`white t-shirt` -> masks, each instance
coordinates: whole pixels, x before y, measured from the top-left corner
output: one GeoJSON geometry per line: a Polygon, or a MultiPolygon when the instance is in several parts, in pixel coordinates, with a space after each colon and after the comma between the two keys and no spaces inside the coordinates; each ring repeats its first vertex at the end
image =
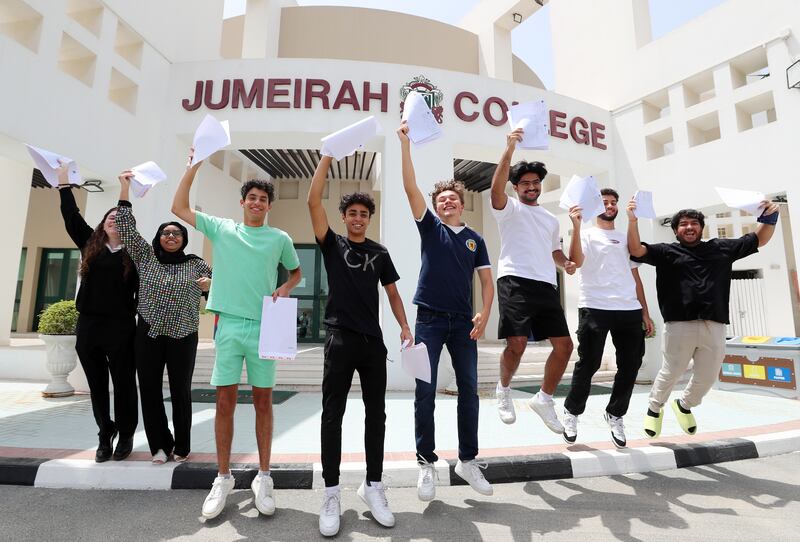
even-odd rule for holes
{"type": "Polygon", "coordinates": [[[498,266],[498,278],[505,276],[515,276],[557,285],[555,264],[551,253],[561,249],[559,234],[559,223],[557,218],[543,207],[521,204],[518,199],[509,197],[506,206],[500,210],[491,208],[500,228],[501,248],[498,266]]]}
{"type": "Polygon", "coordinates": [[[581,244],[584,257],[584,262],[580,269],[580,288],[578,307],[608,310],[635,310],[642,308],[637,298],[635,282],[630,269],[640,266],[629,259],[626,234],[616,230],[605,230],[594,227],[581,231],[581,244]]]}

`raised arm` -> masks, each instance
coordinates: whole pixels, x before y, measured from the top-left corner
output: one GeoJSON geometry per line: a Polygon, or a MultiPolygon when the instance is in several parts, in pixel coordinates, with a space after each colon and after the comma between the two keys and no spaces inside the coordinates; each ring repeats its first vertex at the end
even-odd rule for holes
{"type": "Polygon", "coordinates": [[[569,210],[569,214],[573,227],[569,250],[569,260],[574,262],[576,268],[580,268],[584,261],[584,255],[582,250],[581,237],[582,213],[582,209],[578,206],[572,206],[569,210]]]}
{"type": "Polygon", "coordinates": [[[477,270],[478,275],[481,286],[481,290],[482,306],[481,311],[476,313],[472,320],[474,326],[470,333],[470,338],[477,341],[483,335],[487,324],[493,301],[494,293],[494,288],[491,271],[491,267],[484,267],[477,270]]]}
{"type": "Polygon", "coordinates": [[[639,301],[642,308],[642,318],[645,330],[646,337],[652,337],[654,330],[654,324],[650,316],[642,282],[637,268],[632,268],[631,271],[635,284],[637,300],[639,301]]]}
{"type": "Polygon", "coordinates": [[[638,228],[638,218],[635,216],[636,202],[633,198],[628,202],[627,208],[628,224],[628,231],[627,235],[628,243],[628,249],[631,256],[638,257],[644,257],[647,253],[647,247],[641,244],[638,228]]]}
{"type": "Polygon", "coordinates": [[[138,268],[146,260],[155,256],[151,245],[141,236],[136,227],[136,223],[135,218],[132,213],[132,207],[129,198],[129,192],[131,180],[133,176],[133,172],[129,170],[125,170],[119,175],[120,189],[119,204],[115,222],[116,227],[118,232],[127,252],[138,268]]]}
{"type": "Polygon", "coordinates": [[[186,170],[180,181],[174,197],[171,210],[176,216],[189,224],[193,227],[196,227],[196,215],[195,210],[191,208],[190,201],[190,190],[196,174],[202,164],[202,160],[190,166],[194,151],[192,148],[188,159],[186,170]]]}
{"type": "Polygon", "coordinates": [[[522,139],[523,130],[518,128],[514,130],[507,135],[507,145],[499,161],[494,173],[491,184],[491,199],[492,207],[499,210],[504,209],[507,203],[507,196],[505,190],[506,184],[509,178],[511,160],[517,143],[522,139]]]}
{"type": "Polygon", "coordinates": [[[408,340],[411,345],[414,341],[413,335],[408,324],[402,300],[400,296],[395,283],[384,285],[384,288],[388,297],[391,309],[396,320],[401,328],[401,336],[400,334],[401,345],[404,341],[408,340]]]}
{"type": "Polygon", "coordinates": [[[60,209],[65,226],[66,232],[78,248],[82,250],[84,246],[93,232],[93,228],[87,224],[81,214],[71,190],[71,186],[68,179],[68,164],[62,164],[57,170],[59,183],[58,187],[60,199],[60,209]]]}
{"type": "Polygon", "coordinates": [[[403,185],[410,205],[413,217],[417,220],[421,219],[425,214],[427,206],[424,195],[419,188],[416,182],[416,178],[410,151],[410,140],[407,134],[408,130],[407,123],[403,121],[397,131],[401,146],[402,168],[403,185]]]}
{"type": "Polygon", "coordinates": [[[322,204],[322,196],[326,177],[332,161],[331,156],[322,156],[318,164],[312,180],[307,199],[314,235],[319,242],[323,241],[329,228],[329,222],[324,208],[322,204]]]}
{"type": "Polygon", "coordinates": [[[764,210],[761,216],[756,220],[760,223],[755,232],[755,233],[758,238],[758,246],[761,247],[768,243],[775,231],[775,224],[777,223],[779,206],[778,204],[765,201],[763,203],[764,210]]]}

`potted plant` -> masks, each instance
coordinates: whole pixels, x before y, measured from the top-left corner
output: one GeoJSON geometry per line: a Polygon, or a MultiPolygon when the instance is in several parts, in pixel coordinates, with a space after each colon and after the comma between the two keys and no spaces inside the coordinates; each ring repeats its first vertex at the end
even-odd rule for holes
{"type": "Polygon", "coordinates": [[[38,328],[39,336],[45,343],[47,354],[46,368],[53,378],[41,394],[46,397],[60,397],[69,396],[74,393],[74,389],[67,381],[67,377],[77,364],[77,355],[75,350],[76,338],[75,333],[78,316],[75,301],[61,301],[50,305],[41,313],[38,328]]]}

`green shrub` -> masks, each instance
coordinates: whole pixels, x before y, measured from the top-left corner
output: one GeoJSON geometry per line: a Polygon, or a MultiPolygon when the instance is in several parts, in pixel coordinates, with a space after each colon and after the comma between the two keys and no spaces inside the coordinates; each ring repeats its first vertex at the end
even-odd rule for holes
{"type": "Polygon", "coordinates": [[[52,304],[41,312],[39,322],[38,333],[48,335],[71,335],[75,334],[78,317],[78,312],[76,308],[75,301],[70,300],[68,301],[62,301],[52,304]]]}

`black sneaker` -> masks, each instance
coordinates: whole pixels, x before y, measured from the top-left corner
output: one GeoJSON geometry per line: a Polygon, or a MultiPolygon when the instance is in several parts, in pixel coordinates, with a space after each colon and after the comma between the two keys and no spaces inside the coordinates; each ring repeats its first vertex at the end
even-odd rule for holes
{"type": "Polygon", "coordinates": [[[120,437],[115,450],[114,449],[113,458],[116,461],[120,461],[125,459],[131,454],[133,446],[133,436],[126,438],[120,437]]]}
{"type": "Polygon", "coordinates": [[[113,442],[117,435],[115,430],[114,433],[107,437],[101,436],[99,438],[99,443],[94,460],[98,463],[107,462],[112,456],[113,442]]]}

